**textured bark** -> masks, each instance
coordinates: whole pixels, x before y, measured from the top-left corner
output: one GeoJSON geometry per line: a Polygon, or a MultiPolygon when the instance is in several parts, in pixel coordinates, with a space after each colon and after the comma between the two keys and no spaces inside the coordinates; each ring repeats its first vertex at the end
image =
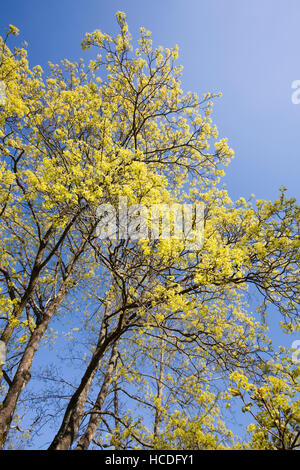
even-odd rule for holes
{"type": "Polygon", "coordinates": [[[91,412],[91,414],[88,425],[84,433],[79,440],[75,450],[87,450],[91,442],[94,438],[98,427],[99,419],[99,411],[101,411],[104,401],[108,393],[109,389],[110,380],[116,365],[118,353],[118,342],[116,341],[113,345],[109,363],[106,371],[102,385],[96,400],[94,408],[95,412],[91,412]]]}
{"type": "Polygon", "coordinates": [[[40,341],[45,332],[52,317],[55,312],[64,298],[66,293],[66,289],[62,289],[57,296],[57,297],[49,307],[45,313],[42,321],[34,330],[29,340],[22,358],[7,394],[0,409],[0,449],[2,449],[5,443],[6,439],[15,410],[19,396],[29,381],[30,379],[30,372],[34,356],[37,350],[40,341]]]}
{"type": "Polygon", "coordinates": [[[0,450],[4,446],[17,403],[20,395],[30,380],[30,372],[33,360],[39,344],[48,326],[51,319],[68,293],[68,285],[75,266],[86,245],[87,240],[83,240],[83,241],[76,254],[75,254],[66,271],[66,276],[57,294],[43,315],[43,319],[39,325],[38,324],[32,333],[25,350],[14,377],[10,385],[6,396],[0,409],[0,450]]]}
{"type": "MultiPolygon", "coordinates": [[[[40,243],[40,244],[31,273],[31,275],[28,284],[21,299],[12,315],[13,317],[18,318],[20,317],[30,298],[32,294],[34,288],[38,280],[41,270],[44,265],[43,261],[43,257],[49,240],[54,229],[49,230],[44,239],[40,243]]],[[[14,331],[14,326],[13,328],[8,321],[0,337],[0,340],[4,342],[7,347],[11,337],[14,331]]],[[[2,270],[6,278],[8,286],[10,282],[10,278],[7,271],[2,270]]],[[[15,295],[12,289],[10,287],[10,298],[14,301],[15,295]]],[[[2,370],[2,366],[0,364],[0,370],[2,370]]],[[[0,377],[0,385],[1,383],[1,375],[0,377]]]]}
{"type": "Polygon", "coordinates": [[[106,352],[109,347],[118,339],[124,330],[124,323],[126,328],[125,314],[121,315],[118,325],[107,335],[106,313],[102,322],[98,343],[90,362],[82,378],[79,386],[71,398],[68,405],[59,430],[49,448],[49,450],[69,450],[77,436],[84,413],[84,408],[93,380],[98,368],[99,362],[106,352]]]}

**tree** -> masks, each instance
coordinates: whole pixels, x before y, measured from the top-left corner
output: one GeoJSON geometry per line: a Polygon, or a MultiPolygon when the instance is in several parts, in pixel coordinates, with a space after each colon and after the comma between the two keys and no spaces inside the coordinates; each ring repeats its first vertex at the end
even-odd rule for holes
{"type": "Polygon", "coordinates": [[[231,374],[231,379],[236,387],[231,389],[231,395],[240,397],[243,403],[243,412],[250,413],[255,422],[250,424],[248,429],[252,437],[250,444],[250,448],[260,450],[264,449],[273,450],[292,450],[300,447],[300,417],[299,413],[300,405],[299,394],[300,390],[299,381],[300,369],[299,365],[295,365],[282,347],[281,355],[280,362],[271,361],[263,365],[265,375],[264,380],[257,384],[251,383],[243,373],[236,371],[231,374]]]}
{"type": "MultiPolygon", "coordinates": [[[[117,447],[132,440],[140,445],[159,446],[170,433],[176,419],[176,402],[182,394],[182,430],[186,444],[194,446],[188,436],[203,418],[196,410],[199,399],[196,384],[201,381],[201,389],[213,405],[220,394],[211,390],[210,381],[216,382],[219,373],[227,383],[229,374],[239,370],[253,378],[261,375],[258,365],[262,360],[262,350],[269,347],[262,326],[247,307],[247,288],[254,285],[260,294],[259,312],[265,315],[268,305],[273,305],[283,314],[283,327],[292,331],[297,325],[297,279],[299,210],[294,200],[286,197],[283,188],[277,201],[231,201],[226,191],[219,188],[220,180],[233,155],[225,138],[218,140],[218,131],[211,118],[212,102],[218,95],[206,93],[201,100],[195,93],[184,94],[180,87],[181,67],[175,65],[179,49],[153,48],[150,33],[142,27],[137,49],[133,51],[125,15],[117,12],[120,34],[113,38],[99,31],[87,34],[82,43],[83,49],[96,48],[96,56],[86,67],[83,60],[73,64],[65,59],[60,66],[51,64],[48,76],[39,67],[29,68],[24,49],[9,49],[7,39],[18,31],[11,26],[8,36],[0,41],[1,52],[0,77],[6,84],[7,98],[0,115],[0,150],[2,154],[0,207],[1,255],[0,268],[2,338],[9,352],[3,375],[5,381],[0,416],[1,442],[4,446],[22,392],[29,382],[33,360],[52,323],[67,311],[70,323],[76,319],[68,307],[70,301],[86,316],[82,298],[89,298],[97,313],[93,317],[94,339],[64,412],[61,424],[49,448],[54,449],[89,448],[103,422],[117,447]],[[162,237],[162,222],[158,226],[158,236],[138,238],[140,205],[147,209],[160,203],[164,209],[179,204],[204,204],[204,244],[191,248],[190,234],[177,237],[172,219],[169,237],[162,237]],[[142,401],[139,388],[132,392],[123,371],[137,379],[133,365],[142,357],[140,374],[143,378],[145,364],[152,374],[139,385],[152,388],[147,405],[155,398],[153,433],[143,425],[138,432],[133,430],[133,422],[139,427],[141,420],[122,411],[120,397],[131,396],[133,402],[142,401]],[[130,212],[131,237],[99,237],[99,207],[116,207],[125,196],[130,212]],[[199,375],[191,366],[194,362],[208,371],[199,375]],[[179,389],[173,388],[171,375],[179,379],[179,389]],[[187,409],[195,411],[187,424],[187,409]],[[169,398],[165,397],[167,369],[169,398]],[[157,354],[152,355],[147,350],[152,344],[157,354]],[[114,397],[113,403],[108,402],[111,393],[114,397]],[[165,423],[172,416],[171,425],[165,423]]],[[[218,447],[217,434],[226,429],[207,420],[202,441],[218,447]]],[[[121,219],[116,217],[117,229],[122,229],[121,219]]],[[[146,218],[152,231],[155,222],[146,218]]],[[[219,414],[217,403],[210,410],[219,414]]]]}

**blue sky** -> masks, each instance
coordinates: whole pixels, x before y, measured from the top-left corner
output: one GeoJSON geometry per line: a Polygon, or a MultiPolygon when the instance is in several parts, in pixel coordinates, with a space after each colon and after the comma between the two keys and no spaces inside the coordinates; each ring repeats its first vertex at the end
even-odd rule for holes
{"type": "Polygon", "coordinates": [[[80,48],[80,42],[85,32],[98,28],[111,33],[117,30],[114,14],[118,9],[126,12],[131,32],[135,38],[141,25],[152,31],[155,45],[171,46],[178,43],[180,50],[180,61],[184,66],[183,89],[201,93],[208,91],[222,91],[223,97],[215,102],[213,117],[219,128],[221,136],[227,136],[237,156],[227,172],[226,183],[232,197],[249,196],[252,192],[259,198],[275,198],[280,185],[286,185],[290,196],[299,196],[299,140],[300,105],[291,103],[292,82],[300,78],[299,44],[300,40],[300,2],[296,0],[183,0],[171,0],[144,2],[133,0],[45,0],[12,0],[1,5],[0,28],[2,33],[10,22],[21,29],[20,39],[29,42],[29,57],[31,65],[39,64],[45,66],[48,60],[56,62],[66,57],[74,61],[85,54],[80,48]]]}
{"type": "MultiPolygon", "coordinates": [[[[84,34],[98,28],[111,34],[117,31],[115,12],[119,10],[126,12],[131,33],[136,39],[140,25],[152,31],[154,44],[169,47],[179,44],[179,61],[184,67],[182,83],[183,89],[199,93],[222,91],[223,96],[215,101],[213,116],[222,137],[228,137],[229,143],[235,150],[236,157],[228,169],[225,181],[232,198],[247,197],[254,193],[257,198],[274,199],[281,185],[287,186],[289,195],[299,198],[299,140],[300,106],[292,103],[292,82],[300,79],[300,0],[153,0],[149,2],[134,0],[12,0],[3,2],[0,7],[0,36],[10,23],[20,28],[20,35],[15,42],[28,41],[30,66],[38,64],[45,68],[48,60],[55,63],[64,58],[75,60],[86,55],[79,46],[84,34]]],[[[283,340],[274,324],[274,335],[277,341],[290,345],[295,337],[283,340]]]]}
{"type": "Polygon", "coordinates": [[[172,46],[179,44],[179,61],[184,67],[182,85],[184,90],[198,93],[222,91],[223,96],[215,101],[212,118],[219,128],[220,137],[228,137],[230,146],[235,150],[235,158],[227,170],[224,180],[231,197],[237,199],[242,196],[247,198],[253,193],[257,198],[272,199],[277,198],[279,186],[283,185],[288,188],[288,195],[299,199],[299,173],[300,168],[299,149],[300,106],[292,103],[292,82],[300,79],[300,55],[298,50],[300,41],[300,0],[154,0],[150,3],[136,0],[59,0],[12,0],[1,5],[0,34],[12,23],[20,29],[20,35],[15,42],[28,41],[30,66],[39,64],[46,69],[48,61],[56,63],[62,59],[77,60],[88,53],[81,50],[80,43],[85,33],[100,29],[111,34],[119,32],[114,13],[119,10],[125,12],[133,38],[138,38],[140,25],[152,31],[154,45],[172,46]]]}

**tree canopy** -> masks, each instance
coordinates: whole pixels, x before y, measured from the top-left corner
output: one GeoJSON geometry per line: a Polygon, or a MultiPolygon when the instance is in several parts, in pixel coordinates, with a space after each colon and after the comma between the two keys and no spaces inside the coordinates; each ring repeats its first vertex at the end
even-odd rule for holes
{"type": "Polygon", "coordinates": [[[50,63],[46,73],[38,66],[30,68],[25,47],[10,47],[11,36],[19,33],[11,24],[7,34],[0,38],[0,79],[5,85],[6,102],[0,103],[0,233],[0,334],[7,354],[1,370],[0,440],[2,447],[16,446],[20,438],[26,448],[51,421],[53,434],[49,449],[113,448],[118,449],[295,449],[300,447],[299,409],[299,365],[291,360],[291,352],[283,349],[277,354],[268,335],[268,324],[281,316],[282,331],[289,333],[299,329],[298,305],[299,301],[299,209],[294,198],[288,198],[283,187],[276,201],[244,199],[233,201],[222,186],[222,178],[234,155],[226,137],[220,137],[212,118],[213,102],[220,94],[206,93],[201,97],[181,89],[182,67],[177,65],[178,48],[153,47],[150,32],[141,27],[135,50],[124,13],[118,12],[119,33],[114,38],[98,30],[87,34],[82,42],[82,50],[91,49],[94,55],[90,61],[50,63]],[[128,208],[203,204],[203,244],[193,249],[187,243],[187,235],[177,238],[171,225],[170,237],[99,237],[99,205],[118,206],[120,198],[127,198],[128,208]],[[252,421],[245,436],[237,436],[230,426],[230,404],[237,413],[248,413],[252,421]],[[35,369],[36,358],[49,344],[62,357],[53,364],[43,358],[43,365],[35,369]],[[69,329],[68,354],[61,334],[66,324],[69,329]],[[67,370],[71,360],[76,372],[70,384],[67,370]]]}

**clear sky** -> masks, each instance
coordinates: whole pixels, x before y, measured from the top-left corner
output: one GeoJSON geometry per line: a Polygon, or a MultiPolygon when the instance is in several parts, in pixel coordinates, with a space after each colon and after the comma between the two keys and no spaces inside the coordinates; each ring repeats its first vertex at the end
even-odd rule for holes
{"type": "MultiPolygon", "coordinates": [[[[64,58],[75,60],[85,55],[79,45],[85,33],[98,28],[110,34],[118,32],[114,15],[117,10],[125,11],[132,36],[137,38],[139,26],[144,26],[152,32],[154,44],[169,47],[179,44],[179,61],[184,67],[182,83],[183,89],[199,93],[222,91],[223,97],[216,100],[212,117],[219,129],[221,137],[227,137],[237,156],[227,170],[226,185],[232,198],[247,197],[253,192],[258,198],[274,199],[281,185],[287,186],[289,195],[299,198],[299,140],[300,106],[292,103],[292,82],[300,79],[300,0],[154,0],[150,2],[133,0],[2,0],[0,7],[0,35],[4,34],[9,23],[20,28],[20,35],[15,42],[28,41],[30,66],[38,64],[45,68],[48,60],[55,63],[64,58]]],[[[295,337],[284,341],[289,346],[295,337]]],[[[277,330],[275,335],[279,343],[279,334],[277,330]]]]}
{"type": "Polygon", "coordinates": [[[299,53],[300,33],[300,0],[153,0],[149,2],[134,0],[11,0],[0,3],[0,31],[3,33],[10,22],[21,29],[19,39],[29,42],[29,57],[31,65],[39,64],[45,66],[48,60],[57,62],[64,57],[74,61],[85,54],[80,48],[80,42],[85,32],[98,28],[111,34],[117,30],[114,14],[118,10],[125,11],[132,34],[136,37],[141,25],[152,31],[154,44],[168,47],[178,43],[180,50],[180,61],[184,66],[183,89],[201,93],[208,91],[223,91],[223,97],[215,102],[213,117],[219,128],[221,137],[227,136],[237,155],[227,172],[226,183],[232,197],[247,196],[253,193],[259,198],[275,198],[280,185],[286,185],[289,195],[299,197],[299,140],[300,106],[292,103],[292,82],[300,78],[300,57],[299,53]]]}

